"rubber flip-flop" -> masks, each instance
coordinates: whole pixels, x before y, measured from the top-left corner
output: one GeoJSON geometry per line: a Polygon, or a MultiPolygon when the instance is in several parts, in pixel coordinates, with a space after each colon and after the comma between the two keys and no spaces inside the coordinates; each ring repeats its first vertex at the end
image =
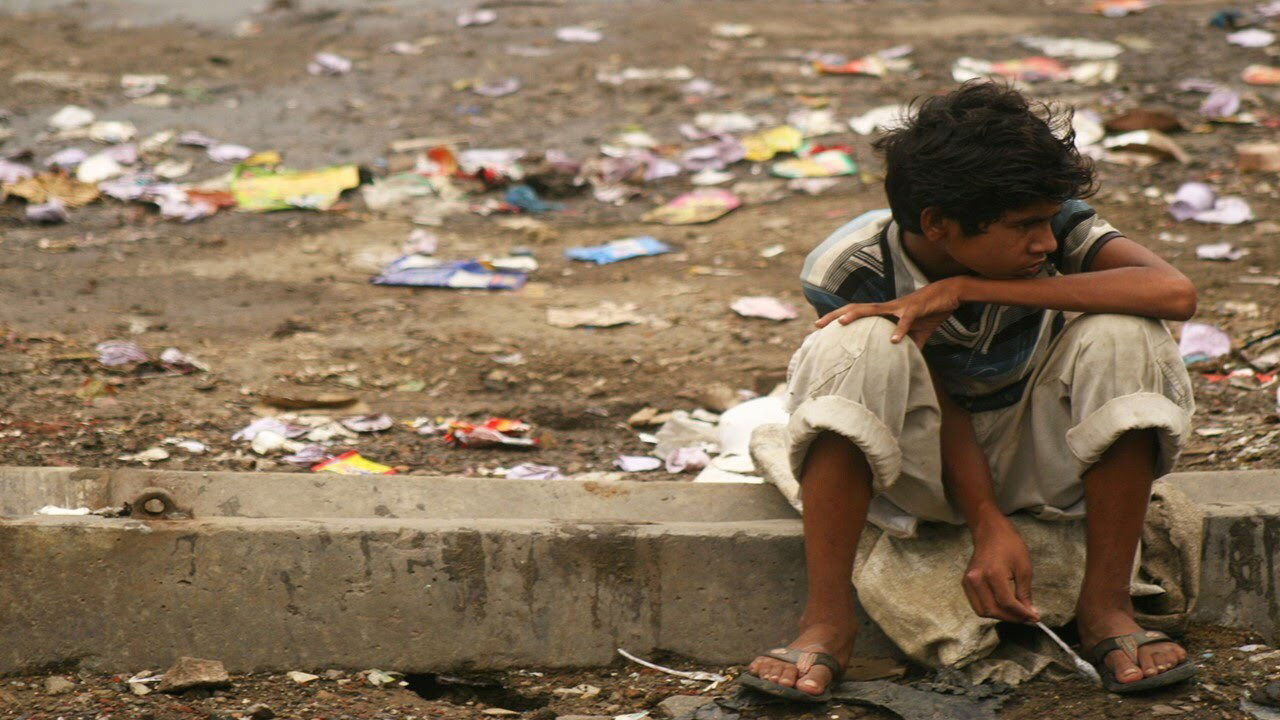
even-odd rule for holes
{"type": "Polygon", "coordinates": [[[1189,680],[1196,675],[1197,666],[1188,659],[1170,669],[1134,682],[1124,683],[1119,681],[1110,667],[1105,664],[1105,658],[1111,651],[1122,650],[1135,666],[1139,664],[1137,649],[1145,645],[1161,642],[1173,642],[1169,635],[1156,631],[1141,630],[1127,634],[1104,639],[1085,652],[1085,657],[1097,668],[1105,689],[1111,692],[1119,694],[1137,693],[1165,687],[1189,680]]]}
{"type": "Polygon", "coordinates": [[[843,672],[843,666],[835,657],[826,653],[784,648],[776,648],[761,655],[796,665],[799,677],[805,675],[813,666],[820,665],[827,667],[832,673],[832,679],[821,694],[814,695],[793,687],[789,687],[765,680],[749,673],[739,675],[738,682],[760,692],[798,702],[825,703],[831,699],[831,686],[839,682],[843,672]]]}

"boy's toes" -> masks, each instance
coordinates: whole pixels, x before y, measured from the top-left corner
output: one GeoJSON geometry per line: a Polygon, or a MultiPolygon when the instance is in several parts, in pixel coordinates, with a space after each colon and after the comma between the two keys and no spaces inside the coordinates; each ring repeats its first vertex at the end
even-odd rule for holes
{"type": "Polygon", "coordinates": [[[795,666],[789,664],[784,666],[776,682],[785,687],[794,687],[797,680],[797,670],[795,666]]]}
{"type": "Polygon", "coordinates": [[[829,669],[824,666],[815,666],[801,678],[796,686],[801,691],[814,695],[819,695],[824,691],[831,680],[831,674],[829,669]]]}
{"type": "Polygon", "coordinates": [[[1130,683],[1142,679],[1145,673],[1145,668],[1140,668],[1136,665],[1121,651],[1116,651],[1110,654],[1113,659],[1111,662],[1112,671],[1117,680],[1122,683],[1130,683]]]}

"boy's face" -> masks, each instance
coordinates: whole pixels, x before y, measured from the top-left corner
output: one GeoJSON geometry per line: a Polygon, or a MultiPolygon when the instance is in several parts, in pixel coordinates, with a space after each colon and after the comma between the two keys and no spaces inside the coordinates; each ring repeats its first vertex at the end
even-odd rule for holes
{"type": "Polygon", "coordinates": [[[1046,201],[1032,204],[1020,209],[1007,212],[977,235],[965,236],[955,221],[944,223],[949,227],[938,235],[937,240],[948,255],[956,262],[982,276],[1000,279],[1030,278],[1036,275],[1045,263],[1048,255],[1058,247],[1049,223],[1062,207],[1059,203],[1046,201]]]}

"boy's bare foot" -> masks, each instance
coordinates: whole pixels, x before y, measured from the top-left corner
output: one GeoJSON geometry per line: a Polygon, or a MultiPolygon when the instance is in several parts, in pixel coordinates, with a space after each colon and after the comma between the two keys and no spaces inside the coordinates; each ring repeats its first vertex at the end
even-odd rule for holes
{"type": "MultiPolygon", "coordinates": [[[[1131,683],[1166,671],[1185,661],[1188,656],[1184,648],[1173,642],[1160,642],[1142,646],[1137,649],[1138,665],[1134,664],[1123,650],[1109,652],[1104,661],[1119,683],[1131,683]]],[[[1083,648],[1088,649],[1105,639],[1143,630],[1133,618],[1133,608],[1121,608],[1089,609],[1080,606],[1077,610],[1077,625],[1083,648]]]]}
{"type": "MultiPolygon", "coordinates": [[[[852,653],[857,626],[851,615],[845,620],[832,622],[828,621],[801,622],[800,635],[787,647],[805,652],[822,652],[833,656],[843,665],[847,664],[852,653]]],[[[793,687],[803,692],[814,695],[822,694],[833,680],[833,671],[822,665],[814,665],[804,676],[799,676],[797,665],[765,656],[759,656],[748,666],[747,671],[760,679],[776,683],[785,687],[793,687]]]]}

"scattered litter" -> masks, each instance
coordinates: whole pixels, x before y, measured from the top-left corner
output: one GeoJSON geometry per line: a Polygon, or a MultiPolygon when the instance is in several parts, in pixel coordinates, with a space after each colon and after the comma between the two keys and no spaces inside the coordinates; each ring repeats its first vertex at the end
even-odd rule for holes
{"type": "Polygon", "coordinates": [[[310,467],[323,462],[331,457],[325,448],[319,445],[313,444],[308,444],[302,446],[292,453],[281,457],[280,459],[285,462],[302,467],[310,467]]]}
{"type": "Polygon", "coordinates": [[[248,158],[253,154],[251,149],[241,145],[225,143],[223,144],[216,144],[209,147],[206,152],[207,157],[212,161],[224,164],[234,164],[242,162],[248,158]]]}
{"type": "Polygon", "coordinates": [[[72,508],[68,508],[52,505],[46,505],[34,511],[36,515],[53,516],[86,516],[91,514],[90,508],[86,507],[72,508]]]}
{"type": "Polygon", "coordinates": [[[1241,79],[1246,83],[1252,85],[1275,85],[1280,84],[1280,67],[1254,64],[1246,67],[1241,74],[1241,79]]]}
{"type": "Polygon", "coordinates": [[[1243,198],[1236,196],[1217,197],[1215,192],[1208,184],[1197,182],[1188,182],[1179,187],[1169,208],[1170,215],[1180,222],[1190,219],[1201,223],[1233,225],[1251,221],[1254,217],[1250,207],[1243,198]]]}
{"type": "Polygon", "coordinates": [[[533,448],[539,446],[539,439],[527,435],[533,429],[528,424],[514,419],[491,417],[482,424],[478,425],[463,421],[454,420],[447,422],[445,426],[447,430],[443,438],[447,444],[462,448],[499,446],[521,448],[533,448]]]}
{"type": "Polygon", "coordinates": [[[1140,130],[1106,138],[1102,144],[1107,149],[1139,154],[1148,158],[1150,162],[1156,162],[1160,160],[1171,159],[1183,164],[1191,160],[1185,150],[1168,136],[1156,130],[1140,130]]]}
{"type": "Polygon", "coordinates": [[[393,424],[392,417],[380,413],[343,418],[339,421],[342,426],[354,432],[363,433],[380,432],[391,428],[393,424]]]}
{"type": "Polygon", "coordinates": [[[646,235],[612,241],[602,245],[570,248],[565,250],[565,256],[570,259],[602,265],[638,257],[657,255],[670,252],[671,248],[654,237],[646,235]]]}
{"type": "Polygon", "coordinates": [[[355,451],[349,451],[312,466],[312,472],[328,472],[347,475],[392,474],[396,474],[395,469],[372,461],[365,458],[355,451]]]}
{"type": "Polygon", "coordinates": [[[118,459],[128,462],[136,462],[144,464],[155,462],[160,462],[169,459],[170,455],[168,451],[162,448],[157,446],[148,449],[135,454],[121,455],[118,459]]]}
{"type": "Polygon", "coordinates": [[[547,309],[547,322],[555,327],[568,328],[610,328],[626,325],[657,324],[654,318],[640,314],[637,310],[638,305],[634,303],[617,303],[610,301],[602,301],[598,306],[587,308],[562,308],[552,307],[547,309]]]}
{"type": "Polygon", "coordinates": [[[1141,13],[1158,4],[1161,0],[1097,0],[1093,5],[1094,12],[1103,16],[1113,18],[1141,13]]]}
{"type": "Polygon", "coordinates": [[[699,224],[714,221],[741,206],[742,202],[734,193],[726,190],[709,188],[702,188],[677,197],[665,205],[656,208],[645,214],[642,218],[645,222],[653,222],[669,225],[699,224]]]}
{"type": "Polygon", "coordinates": [[[1229,242],[1219,242],[1221,243],[1205,244],[1197,246],[1196,251],[1197,258],[1205,260],[1224,261],[1236,261],[1248,254],[1247,250],[1238,248],[1229,242]]]}
{"type": "Polygon", "coordinates": [[[359,174],[355,165],[339,165],[309,171],[275,170],[258,167],[240,167],[230,182],[230,189],[238,209],[246,211],[270,211],[292,209],[328,210],[337,202],[342,192],[359,185],[359,174]]]}
{"type": "Polygon", "coordinates": [[[307,66],[307,72],[312,75],[341,75],[350,72],[353,66],[352,61],[339,55],[328,52],[320,52],[313,56],[307,66]]]}
{"type": "Polygon", "coordinates": [[[565,478],[559,468],[554,466],[541,465],[533,463],[522,463],[507,470],[505,474],[506,479],[529,480],[557,480],[565,478]]]}
{"type": "Polygon", "coordinates": [[[93,112],[80,106],[69,105],[62,108],[51,116],[47,121],[49,127],[58,131],[65,132],[79,129],[87,126],[95,120],[96,116],[93,112]]]}
{"type": "Polygon", "coordinates": [[[1096,668],[1082,658],[1065,643],[1061,638],[1042,622],[1038,621],[1034,624],[1043,631],[1071,660],[1076,672],[1096,686],[1102,687],[1101,678],[1096,668]]]}
{"type": "Polygon", "coordinates": [[[849,120],[849,126],[860,135],[869,135],[877,131],[892,130],[904,124],[909,117],[909,106],[900,104],[879,106],[859,116],[855,116],[849,120]]]}
{"type": "Polygon", "coordinates": [[[1229,43],[1243,47],[1254,48],[1261,48],[1272,44],[1275,40],[1275,34],[1271,32],[1257,28],[1248,28],[1227,35],[1226,39],[1229,43]]]}
{"type": "Polygon", "coordinates": [[[94,184],[84,182],[60,173],[42,173],[5,186],[3,190],[6,194],[24,199],[29,203],[39,204],[48,202],[50,198],[55,198],[69,208],[81,207],[99,198],[99,191],[94,184]]]}
{"type": "Polygon", "coordinates": [[[0,186],[5,185],[10,185],[26,179],[34,177],[34,171],[28,166],[18,163],[13,162],[0,158],[0,186]]]}
{"type": "Polygon", "coordinates": [[[416,254],[399,257],[383,268],[380,274],[371,279],[372,284],[395,286],[429,287],[460,289],[517,290],[525,284],[528,275],[523,272],[498,268],[492,264],[474,260],[447,262],[416,254]]]}
{"type": "Polygon", "coordinates": [[[784,125],[775,127],[746,136],[742,139],[743,157],[750,162],[762,162],[770,160],[779,153],[793,153],[800,149],[804,141],[804,136],[801,131],[791,126],[784,125]]]}
{"type": "Polygon", "coordinates": [[[1215,87],[1202,102],[1199,108],[1199,113],[1208,119],[1221,119],[1233,117],[1239,110],[1241,106],[1241,97],[1239,93],[1226,87],[1215,87]]]}
{"type": "Polygon", "coordinates": [[[771,166],[771,174],[784,178],[828,178],[851,175],[857,172],[858,167],[845,149],[825,149],[806,156],[779,161],[771,166]]]}
{"type": "Polygon", "coordinates": [[[1110,59],[1118,56],[1124,51],[1124,47],[1116,43],[1086,38],[1067,37],[1025,36],[1018,39],[1019,43],[1028,48],[1039,51],[1049,56],[1086,60],[1110,59]]]}
{"type": "Polygon", "coordinates": [[[617,652],[627,659],[648,668],[673,676],[691,680],[711,682],[712,684],[705,689],[709,690],[728,680],[727,676],[716,673],[701,671],[682,671],[659,665],[640,658],[621,648],[617,648],[617,652]]]}
{"type": "Polygon", "coordinates": [[[600,31],[593,28],[581,26],[567,26],[556,29],[555,37],[562,42],[571,43],[598,43],[603,39],[603,35],[600,31]]]}
{"type": "Polygon", "coordinates": [[[471,92],[477,95],[494,98],[507,96],[513,94],[521,89],[522,85],[521,81],[517,78],[513,77],[507,77],[498,80],[476,84],[471,87],[471,92]]]}
{"type": "Polygon", "coordinates": [[[76,168],[76,179],[84,183],[95,185],[106,180],[120,176],[126,171],[124,167],[107,153],[98,153],[83,160],[76,168]]]}
{"type": "Polygon", "coordinates": [[[650,456],[636,456],[620,455],[614,462],[615,466],[625,472],[645,472],[655,470],[664,465],[663,460],[650,456]]]}
{"type": "Polygon", "coordinates": [[[120,121],[100,121],[92,123],[88,128],[87,137],[91,140],[104,144],[115,144],[127,142],[136,137],[137,129],[133,123],[120,121]]]}
{"type": "Polygon", "coordinates": [[[530,185],[521,184],[509,187],[504,194],[505,202],[526,213],[539,214],[561,209],[562,205],[558,203],[546,203],[530,185]]]}
{"type": "Polygon", "coordinates": [[[497,14],[494,10],[488,9],[471,9],[460,11],[456,18],[456,24],[461,27],[481,26],[491,24],[497,20],[497,14]]]}
{"type": "Polygon", "coordinates": [[[733,311],[744,317],[756,317],[779,321],[793,320],[799,316],[795,307],[768,296],[746,296],[736,299],[730,306],[733,311]]]}
{"type": "Polygon", "coordinates": [[[700,470],[704,468],[711,462],[711,458],[702,447],[686,447],[673,450],[665,457],[665,467],[668,473],[676,474],[691,470],[700,470]]]}
{"type": "Polygon", "coordinates": [[[1179,344],[1180,354],[1185,362],[1189,364],[1204,359],[1212,359],[1231,353],[1231,339],[1225,332],[1211,325],[1197,322],[1187,322],[1182,326],[1179,344]]]}
{"type": "Polygon", "coordinates": [[[125,96],[131,98],[140,98],[151,94],[160,88],[168,85],[170,79],[168,75],[158,74],[122,74],[120,81],[120,86],[125,96]]]}
{"type": "Polygon", "coordinates": [[[749,24],[741,23],[719,22],[712,26],[711,31],[715,37],[730,39],[738,39],[750,37],[756,34],[756,30],[754,26],[749,24]]]}
{"type": "Polygon", "coordinates": [[[44,224],[52,224],[65,222],[69,220],[69,214],[64,203],[56,198],[50,198],[47,202],[40,204],[28,204],[24,212],[26,219],[32,222],[44,224]]]}

